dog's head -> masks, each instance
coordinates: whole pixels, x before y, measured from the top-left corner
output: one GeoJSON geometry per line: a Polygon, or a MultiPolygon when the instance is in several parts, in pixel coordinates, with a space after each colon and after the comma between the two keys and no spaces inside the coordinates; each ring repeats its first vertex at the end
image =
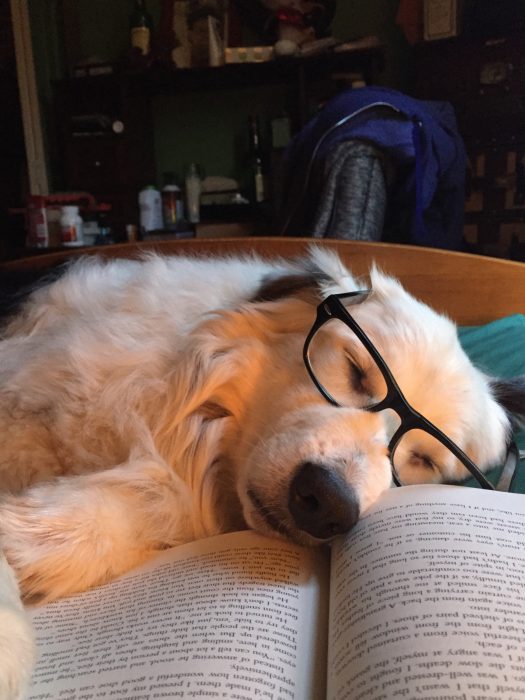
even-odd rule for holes
{"type": "MultiPolygon", "coordinates": [[[[280,534],[300,543],[317,543],[350,529],[361,515],[391,483],[391,468],[386,446],[397,424],[388,411],[375,413],[365,410],[378,380],[379,370],[362,357],[363,349],[352,331],[323,327],[316,345],[317,361],[329,363],[332,381],[347,393],[344,409],[327,403],[309,377],[302,359],[303,342],[315,317],[315,307],[326,295],[362,288],[335,255],[316,249],[309,259],[286,275],[266,281],[255,301],[221,321],[231,341],[216,354],[229,378],[213,396],[234,416],[235,429],[230,431],[222,449],[232,466],[246,524],[268,534],[280,534]],[[347,358],[360,365],[358,377],[347,358]]],[[[483,471],[503,458],[511,423],[503,407],[496,399],[491,380],[473,366],[459,344],[455,325],[407,293],[397,281],[373,268],[370,277],[371,294],[350,312],[382,355],[409,403],[455,442],[483,471]]],[[[404,483],[452,481],[464,478],[468,473],[451,452],[419,430],[411,432],[396,453],[398,472],[404,483]]],[[[522,387],[513,398],[523,405],[525,394],[522,387]]],[[[502,383],[495,392],[501,397],[506,392],[502,383]]]]}

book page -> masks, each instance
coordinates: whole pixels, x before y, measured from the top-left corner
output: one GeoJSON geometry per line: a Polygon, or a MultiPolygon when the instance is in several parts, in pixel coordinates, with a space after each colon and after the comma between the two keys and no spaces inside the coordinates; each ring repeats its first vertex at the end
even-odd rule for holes
{"type": "Polygon", "coordinates": [[[337,542],[333,549],[327,695],[330,700],[377,700],[381,698],[468,700],[514,700],[525,697],[525,496],[484,491],[472,487],[436,486],[392,488],[357,525],[348,538],[337,542]]]}
{"type": "Polygon", "coordinates": [[[320,698],[325,696],[328,577],[328,552],[305,549],[247,532],[219,536],[169,550],[148,564],[108,585],[40,608],[33,608],[32,617],[36,630],[39,655],[29,700],[88,700],[102,698],[125,698],[129,700],[151,700],[155,698],[236,698],[248,700],[257,697],[279,700],[289,698],[320,698]]]}

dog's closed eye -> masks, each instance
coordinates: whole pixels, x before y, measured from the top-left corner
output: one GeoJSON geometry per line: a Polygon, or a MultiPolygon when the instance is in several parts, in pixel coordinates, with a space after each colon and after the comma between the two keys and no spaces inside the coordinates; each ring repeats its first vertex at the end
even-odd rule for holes
{"type": "Polygon", "coordinates": [[[438,468],[433,460],[433,459],[426,454],[415,451],[412,451],[410,457],[410,462],[414,465],[420,466],[432,471],[438,468]]]}
{"type": "Polygon", "coordinates": [[[230,416],[231,414],[226,408],[212,401],[209,401],[202,404],[199,408],[197,412],[203,416],[207,420],[213,420],[230,416]]]}
{"type": "Polygon", "coordinates": [[[352,394],[360,395],[366,403],[373,403],[383,398],[386,394],[386,388],[382,379],[378,371],[374,371],[374,368],[362,358],[358,358],[347,351],[346,354],[347,370],[349,379],[349,387],[352,394]]]}
{"type": "Polygon", "coordinates": [[[347,359],[350,383],[351,389],[356,392],[365,394],[369,394],[369,389],[366,384],[367,376],[366,372],[352,356],[347,355],[346,359],[347,359]]]}

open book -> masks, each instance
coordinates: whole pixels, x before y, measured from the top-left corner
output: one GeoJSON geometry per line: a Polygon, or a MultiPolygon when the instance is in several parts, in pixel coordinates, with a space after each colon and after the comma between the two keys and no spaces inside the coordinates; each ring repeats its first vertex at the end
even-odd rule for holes
{"type": "Polygon", "coordinates": [[[164,552],[147,565],[110,584],[75,597],[32,610],[40,655],[29,700],[56,700],[190,698],[353,700],[386,698],[507,699],[525,697],[525,497],[446,485],[391,489],[348,535],[328,549],[304,549],[246,532],[212,538],[164,552]]]}

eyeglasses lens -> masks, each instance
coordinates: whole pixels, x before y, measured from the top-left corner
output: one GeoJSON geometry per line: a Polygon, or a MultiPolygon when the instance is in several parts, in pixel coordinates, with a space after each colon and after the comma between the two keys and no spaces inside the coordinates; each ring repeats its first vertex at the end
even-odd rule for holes
{"type": "MultiPolygon", "coordinates": [[[[412,429],[403,434],[397,445],[392,449],[391,460],[400,483],[404,485],[432,483],[440,483],[444,480],[448,482],[463,481],[470,474],[445,444],[442,444],[439,440],[423,430],[412,429]]],[[[479,485],[474,478],[472,486],[479,485]]]]}
{"type": "Polygon", "coordinates": [[[312,369],[320,385],[340,406],[353,407],[373,407],[386,397],[387,385],[373,358],[354,332],[343,322],[337,319],[330,319],[315,334],[309,346],[309,358],[312,369]]]}

